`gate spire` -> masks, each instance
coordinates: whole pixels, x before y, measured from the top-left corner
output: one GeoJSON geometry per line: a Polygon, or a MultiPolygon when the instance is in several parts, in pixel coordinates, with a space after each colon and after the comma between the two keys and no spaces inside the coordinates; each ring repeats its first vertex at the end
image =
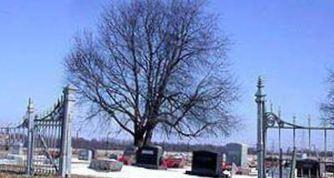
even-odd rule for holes
{"type": "Polygon", "coordinates": [[[264,123],[265,105],[265,101],[264,84],[261,75],[258,79],[257,86],[257,91],[255,95],[256,99],[255,100],[257,104],[257,160],[258,174],[258,178],[265,178],[266,173],[265,172],[265,165],[264,161],[265,157],[265,132],[264,123]]]}
{"type": "Polygon", "coordinates": [[[27,114],[28,128],[28,142],[27,159],[27,168],[26,172],[28,175],[32,175],[33,173],[33,153],[33,144],[34,146],[33,139],[34,135],[33,131],[34,123],[34,116],[33,118],[34,108],[33,103],[31,98],[29,98],[27,110],[27,114]]]}

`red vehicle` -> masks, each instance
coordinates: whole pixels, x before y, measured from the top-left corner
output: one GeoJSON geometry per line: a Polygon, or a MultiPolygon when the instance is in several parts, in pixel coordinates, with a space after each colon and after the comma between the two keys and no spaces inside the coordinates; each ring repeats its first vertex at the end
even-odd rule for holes
{"type": "Polygon", "coordinates": [[[164,159],[164,163],[167,168],[183,168],[185,166],[186,160],[183,156],[174,156],[170,155],[172,156],[168,156],[164,159]]]}
{"type": "Polygon", "coordinates": [[[121,155],[121,157],[117,160],[123,163],[125,165],[131,165],[135,163],[135,154],[136,156],[137,147],[127,147],[124,151],[123,155],[121,155]]]}

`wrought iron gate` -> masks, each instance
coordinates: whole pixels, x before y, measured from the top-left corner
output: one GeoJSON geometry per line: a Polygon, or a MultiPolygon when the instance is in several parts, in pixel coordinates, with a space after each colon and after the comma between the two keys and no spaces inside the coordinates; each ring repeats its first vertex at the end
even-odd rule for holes
{"type": "MultiPolygon", "coordinates": [[[[322,162],[326,164],[329,163],[327,159],[327,132],[334,129],[334,127],[320,126],[311,126],[309,121],[309,126],[296,125],[294,116],[293,123],[283,120],[280,115],[280,112],[274,113],[272,109],[269,111],[266,110],[266,102],[265,97],[263,80],[260,77],[257,84],[257,91],[255,95],[256,99],[255,100],[257,104],[257,158],[258,174],[258,178],[266,178],[266,163],[265,165],[266,152],[267,130],[271,128],[278,129],[278,139],[280,152],[279,155],[279,177],[282,177],[282,167],[281,169],[282,161],[281,134],[282,129],[286,129],[294,131],[292,137],[293,145],[294,152],[292,156],[292,164],[291,168],[295,168],[296,146],[296,131],[301,129],[308,130],[309,136],[309,150],[311,143],[311,130],[319,130],[323,131],[324,135],[324,154],[322,162]]],[[[295,177],[294,171],[290,171],[290,177],[295,177]]],[[[330,162],[332,164],[334,162],[330,162]]]]}
{"type": "Polygon", "coordinates": [[[72,109],[74,102],[74,89],[69,86],[63,89],[63,94],[50,111],[43,114],[35,114],[33,105],[30,98],[27,110],[22,123],[15,127],[7,126],[0,127],[0,171],[6,171],[18,173],[25,173],[29,175],[57,175],[63,177],[65,177],[70,174],[71,168],[71,125],[72,109]]]}

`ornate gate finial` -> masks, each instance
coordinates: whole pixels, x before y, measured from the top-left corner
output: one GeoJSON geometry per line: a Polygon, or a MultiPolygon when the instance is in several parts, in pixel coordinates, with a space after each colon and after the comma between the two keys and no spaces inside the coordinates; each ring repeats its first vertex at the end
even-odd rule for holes
{"type": "Polygon", "coordinates": [[[33,113],[34,112],[34,108],[33,103],[31,98],[29,98],[28,103],[27,109],[28,113],[33,113]]]}
{"type": "Polygon", "coordinates": [[[263,99],[261,98],[265,97],[264,88],[264,84],[263,79],[260,75],[258,78],[257,86],[257,90],[258,89],[255,95],[257,99],[263,99]]]}
{"type": "Polygon", "coordinates": [[[33,133],[34,117],[33,119],[34,108],[33,103],[31,98],[29,98],[27,110],[28,130],[28,138],[27,155],[27,164],[26,173],[29,175],[33,175],[33,144],[34,146],[33,139],[33,133]]]}

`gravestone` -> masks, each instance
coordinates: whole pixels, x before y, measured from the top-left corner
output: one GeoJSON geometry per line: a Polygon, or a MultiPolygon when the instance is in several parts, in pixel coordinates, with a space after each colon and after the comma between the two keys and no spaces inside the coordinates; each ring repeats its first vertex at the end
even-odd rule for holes
{"type": "Polygon", "coordinates": [[[186,174],[196,175],[200,176],[217,177],[223,177],[222,172],[222,154],[220,153],[202,150],[198,151],[194,151],[193,154],[192,162],[191,171],[187,171],[186,174]]]}
{"type": "Polygon", "coordinates": [[[89,168],[100,171],[104,171],[111,172],[121,171],[122,167],[123,167],[123,163],[120,162],[116,160],[112,159],[95,159],[90,162],[89,168]]]}
{"type": "Polygon", "coordinates": [[[9,150],[10,154],[23,155],[23,143],[17,142],[15,143],[14,143],[10,146],[9,150]]]}
{"type": "Polygon", "coordinates": [[[300,177],[310,177],[315,178],[320,177],[320,162],[318,160],[314,159],[306,158],[308,159],[297,159],[296,162],[297,176],[300,177]]]}
{"type": "Polygon", "coordinates": [[[129,146],[127,147],[126,147],[123,153],[123,155],[128,155],[126,156],[130,155],[133,156],[131,155],[135,155],[138,149],[137,147],[133,146],[129,146]]]}
{"type": "Polygon", "coordinates": [[[236,166],[241,167],[246,167],[247,165],[247,153],[248,149],[247,145],[243,144],[235,143],[230,143],[225,146],[226,150],[226,162],[228,165],[232,165],[234,163],[236,166]]]}
{"type": "Polygon", "coordinates": [[[136,153],[136,164],[134,165],[141,167],[153,169],[159,169],[163,167],[161,167],[163,152],[163,150],[161,146],[144,146],[140,148],[139,148],[136,153]]]}
{"type": "Polygon", "coordinates": [[[110,160],[111,159],[118,160],[118,155],[114,153],[113,153],[108,156],[110,160]]]}
{"type": "Polygon", "coordinates": [[[81,149],[80,151],[79,149],[78,155],[78,159],[81,160],[91,161],[93,157],[93,153],[92,150],[88,149],[81,149]]]}
{"type": "Polygon", "coordinates": [[[24,165],[26,160],[25,155],[19,154],[7,154],[6,159],[4,159],[0,160],[6,162],[6,164],[17,165],[24,165]]]}

